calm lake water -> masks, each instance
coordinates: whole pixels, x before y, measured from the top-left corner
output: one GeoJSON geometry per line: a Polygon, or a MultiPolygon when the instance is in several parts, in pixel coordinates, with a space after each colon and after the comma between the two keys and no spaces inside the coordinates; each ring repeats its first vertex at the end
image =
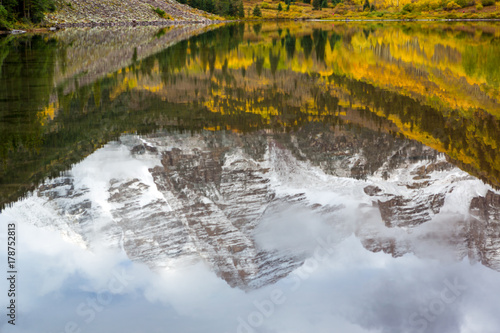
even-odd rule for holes
{"type": "MultiPolygon", "coordinates": [[[[7,242],[9,222],[17,225],[16,263],[17,267],[16,326],[9,324],[7,315],[0,324],[2,332],[475,332],[499,332],[500,326],[500,157],[500,23],[380,23],[304,22],[212,26],[69,29],[46,35],[7,36],[0,38],[0,240],[7,242]]],[[[1,252],[0,261],[8,265],[7,251],[1,252]]],[[[1,298],[5,310],[11,298],[1,298]]],[[[5,280],[0,286],[6,292],[10,287],[5,280]]]]}

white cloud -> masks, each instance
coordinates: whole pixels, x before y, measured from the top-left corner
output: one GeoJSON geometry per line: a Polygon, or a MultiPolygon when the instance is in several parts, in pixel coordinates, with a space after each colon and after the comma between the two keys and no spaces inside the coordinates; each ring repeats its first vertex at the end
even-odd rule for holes
{"type": "MultiPolygon", "coordinates": [[[[393,333],[418,332],[463,333],[500,331],[500,308],[498,304],[500,274],[479,264],[472,265],[466,260],[456,262],[452,245],[439,242],[439,236],[449,234],[450,224],[461,215],[451,210],[409,233],[402,229],[387,229],[374,208],[366,206],[359,210],[362,186],[347,193],[328,196],[328,191],[306,193],[310,203],[319,202],[332,205],[343,204],[344,210],[326,215],[313,213],[301,208],[266,215],[264,221],[255,231],[257,242],[265,249],[306,252],[309,256],[303,267],[275,284],[248,293],[230,287],[202,263],[183,268],[152,272],[143,264],[131,262],[123,252],[96,247],[91,251],[63,239],[57,231],[43,229],[25,222],[26,215],[19,215],[16,206],[0,214],[0,226],[11,220],[18,221],[19,245],[18,324],[14,327],[0,321],[0,332],[59,333],[75,324],[76,331],[97,333],[104,332],[201,332],[205,333],[262,332],[284,333],[321,332],[374,332],[393,333]],[[415,253],[396,258],[382,252],[374,253],[365,249],[353,232],[368,234],[381,232],[412,244],[415,253]],[[348,199],[355,192],[358,201],[348,199]]],[[[88,166],[77,167],[72,171],[89,186],[93,196],[105,206],[106,198],[102,195],[110,178],[120,174],[124,177],[136,177],[130,170],[147,173],[147,166],[155,161],[124,163],[130,159],[126,150],[112,146],[111,152],[102,150],[91,156],[88,166]],[[120,168],[113,173],[109,163],[120,168]]],[[[7,290],[6,280],[0,281],[0,294],[7,290]]],[[[0,233],[0,241],[5,244],[5,227],[0,233]]],[[[6,262],[5,251],[0,251],[0,262],[6,262]]],[[[4,309],[8,299],[2,297],[0,305],[4,309]]],[[[32,209],[41,207],[38,202],[32,201],[32,209]]],[[[143,173],[142,180],[150,177],[143,173]]]]}
{"type": "MultiPolygon", "coordinates": [[[[443,266],[439,260],[420,259],[411,254],[395,259],[384,253],[373,253],[365,250],[353,235],[334,246],[334,252],[327,258],[311,258],[304,267],[274,285],[247,293],[230,287],[201,263],[189,268],[153,273],[140,264],[125,263],[121,254],[94,254],[58,239],[55,233],[23,225],[18,231],[23,234],[20,246],[24,253],[19,257],[24,268],[20,269],[19,292],[19,324],[14,328],[5,324],[1,332],[41,332],[37,329],[44,326],[45,332],[60,332],[68,322],[74,321],[83,332],[137,332],[141,330],[152,332],[163,332],[168,328],[173,332],[237,332],[240,317],[247,323],[250,315],[260,311],[263,320],[257,327],[249,326],[256,332],[381,332],[418,332],[418,327],[412,327],[409,321],[410,315],[416,312],[420,318],[421,307],[428,308],[446,286],[446,280],[453,282],[455,278],[468,289],[431,321],[427,321],[428,332],[495,332],[500,326],[500,313],[497,296],[500,291],[498,273],[479,265],[471,265],[465,261],[443,266]],[[111,293],[112,301],[100,311],[95,311],[95,318],[89,323],[84,322],[88,317],[77,314],[78,306],[105,290],[114,271],[123,269],[132,279],[120,292],[111,293]],[[267,317],[254,303],[263,304],[272,299],[272,293],[277,290],[282,292],[283,303],[273,305],[273,312],[267,317]]],[[[252,320],[258,323],[258,316],[252,320]]]]}

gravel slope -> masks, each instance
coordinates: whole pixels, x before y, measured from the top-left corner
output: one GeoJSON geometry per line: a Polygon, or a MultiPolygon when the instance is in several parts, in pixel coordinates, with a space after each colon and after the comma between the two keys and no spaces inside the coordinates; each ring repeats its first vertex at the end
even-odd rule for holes
{"type": "Polygon", "coordinates": [[[58,0],[57,5],[58,11],[46,14],[46,20],[49,25],[100,25],[136,24],[153,23],[166,25],[180,23],[185,21],[192,22],[203,22],[210,23],[212,19],[217,19],[217,17],[181,4],[174,0],[101,0],[97,1],[93,0],[58,0]],[[167,18],[162,18],[152,9],[159,8],[165,11],[167,18]]]}

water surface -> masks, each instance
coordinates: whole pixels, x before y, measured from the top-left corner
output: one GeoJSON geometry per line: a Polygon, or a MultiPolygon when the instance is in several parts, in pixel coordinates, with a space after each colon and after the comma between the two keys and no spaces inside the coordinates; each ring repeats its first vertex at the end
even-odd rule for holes
{"type": "MultiPolygon", "coordinates": [[[[496,332],[500,327],[497,299],[500,264],[500,150],[500,27],[496,24],[441,23],[411,24],[393,23],[355,24],[311,22],[307,23],[238,24],[219,27],[190,27],[115,29],[70,29],[51,34],[0,39],[0,158],[1,221],[19,225],[19,332],[62,331],[77,328],[84,332],[134,331],[163,332],[329,332],[333,329],[344,332],[496,332]]],[[[6,323],[4,330],[18,332],[6,323]]]]}

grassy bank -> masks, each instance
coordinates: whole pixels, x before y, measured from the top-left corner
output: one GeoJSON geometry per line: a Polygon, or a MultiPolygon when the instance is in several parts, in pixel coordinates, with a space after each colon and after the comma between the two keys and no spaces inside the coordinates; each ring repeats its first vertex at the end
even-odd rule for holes
{"type": "Polygon", "coordinates": [[[321,2],[324,7],[317,9],[307,0],[291,2],[264,0],[247,0],[245,4],[246,17],[252,19],[347,19],[362,19],[366,20],[383,19],[411,20],[420,19],[500,19],[500,2],[495,2],[491,0],[426,0],[404,3],[402,0],[398,6],[387,5],[381,1],[365,1],[361,3],[353,1],[334,3],[340,0],[326,1],[321,2]],[[256,6],[260,9],[261,13],[260,17],[253,14],[256,6]]]}

